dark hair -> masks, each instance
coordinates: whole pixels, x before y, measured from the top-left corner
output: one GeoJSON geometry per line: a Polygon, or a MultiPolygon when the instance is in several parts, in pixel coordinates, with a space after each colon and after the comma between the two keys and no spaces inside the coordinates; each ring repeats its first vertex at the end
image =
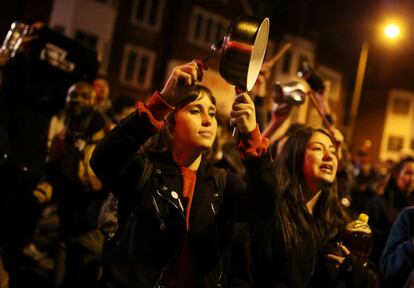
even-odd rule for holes
{"type": "Polygon", "coordinates": [[[387,203],[391,204],[394,207],[401,209],[406,206],[406,197],[404,193],[398,188],[397,181],[399,175],[401,171],[405,166],[408,163],[414,162],[414,157],[406,157],[398,162],[391,170],[389,179],[384,190],[384,197],[387,203]]]}
{"type": "Polygon", "coordinates": [[[183,95],[176,95],[176,97],[183,99],[181,102],[176,105],[175,110],[166,117],[165,124],[161,130],[155,135],[148,140],[142,148],[142,151],[147,154],[156,154],[171,151],[171,146],[173,139],[172,134],[175,128],[175,116],[177,111],[179,111],[191,102],[195,101],[197,99],[203,94],[207,95],[213,104],[216,105],[216,101],[210,89],[202,85],[196,84],[198,85],[185,86],[180,89],[178,93],[183,95]]]}
{"type": "Polygon", "coordinates": [[[290,125],[285,134],[286,136],[290,136],[291,135],[296,131],[301,128],[305,127],[305,125],[300,123],[294,123],[290,125]]]}
{"type": "Polygon", "coordinates": [[[313,134],[317,132],[325,134],[333,141],[332,137],[326,130],[309,127],[305,127],[295,130],[289,137],[279,157],[276,162],[276,183],[278,200],[275,220],[277,227],[281,228],[283,245],[288,249],[305,245],[307,241],[312,241],[316,243],[334,238],[337,233],[342,229],[347,219],[347,216],[338,198],[337,186],[336,179],[332,185],[327,185],[322,188],[322,192],[313,212],[314,224],[309,223],[309,213],[306,207],[306,202],[304,195],[305,178],[303,172],[304,159],[307,146],[313,134]],[[316,229],[312,227],[316,224],[316,229]]]}

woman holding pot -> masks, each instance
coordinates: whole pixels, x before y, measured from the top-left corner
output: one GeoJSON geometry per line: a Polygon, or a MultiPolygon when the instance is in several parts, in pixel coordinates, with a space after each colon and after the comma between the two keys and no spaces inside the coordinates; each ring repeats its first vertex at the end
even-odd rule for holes
{"type": "Polygon", "coordinates": [[[273,179],[263,179],[272,168],[268,149],[268,140],[261,136],[256,123],[254,105],[246,93],[237,95],[231,111],[231,121],[240,130],[241,140],[238,148],[247,170],[247,184],[236,174],[209,166],[208,155],[215,141],[217,128],[215,99],[209,88],[193,83],[201,80],[206,65],[200,61],[194,61],[175,67],[161,92],[155,92],[146,103],[137,102],[135,112],[121,122],[97,147],[90,163],[96,174],[111,189],[118,199],[121,231],[115,238],[116,245],[112,245],[106,265],[110,280],[117,287],[217,287],[224,284],[225,277],[221,257],[229,242],[229,223],[238,220],[257,220],[272,211],[272,191],[273,179]],[[144,174],[149,174],[147,181],[139,183],[144,174]]]}
{"type": "Polygon", "coordinates": [[[331,134],[325,130],[308,127],[303,127],[292,133],[289,137],[276,161],[276,185],[277,199],[272,219],[259,225],[251,225],[240,234],[233,247],[232,268],[230,275],[230,287],[378,287],[377,275],[370,269],[352,257],[349,250],[335,238],[349,220],[338,199],[336,183],[336,173],[338,164],[337,153],[331,134]],[[244,263],[241,267],[238,263],[244,263]]]}

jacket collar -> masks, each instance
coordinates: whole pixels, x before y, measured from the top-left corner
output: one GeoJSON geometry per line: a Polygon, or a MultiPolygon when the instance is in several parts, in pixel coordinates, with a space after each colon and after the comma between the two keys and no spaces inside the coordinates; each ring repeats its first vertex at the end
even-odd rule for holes
{"type": "MultiPolygon", "coordinates": [[[[162,197],[174,205],[178,209],[182,211],[186,208],[183,207],[182,190],[182,181],[179,168],[174,161],[170,153],[160,153],[155,157],[154,170],[155,176],[159,176],[161,178],[158,182],[157,193],[162,197]],[[171,180],[165,181],[165,177],[171,180]]],[[[190,217],[193,218],[193,214],[199,213],[199,207],[207,207],[211,209],[210,205],[220,197],[216,187],[215,178],[211,168],[210,170],[205,160],[202,160],[199,168],[197,171],[197,180],[194,193],[190,217]],[[192,208],[197,207],[196,210],[192,208]]]]}

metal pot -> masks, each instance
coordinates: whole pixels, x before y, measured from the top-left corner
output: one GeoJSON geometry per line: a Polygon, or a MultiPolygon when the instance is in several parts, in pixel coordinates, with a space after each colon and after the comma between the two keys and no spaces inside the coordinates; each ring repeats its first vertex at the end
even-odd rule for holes
{"type": "Polygon", "coordinates": [[[240,16],[231,22],[224,38],[221,50],[220,67],[220,75],[228,82],[243,90],[250,91],[253,87],[259,74],[263,61],[267,45],[269,30],[269,19],[267,18],[261,21],[253,17],[247,16],[240,16]]]}
{"type": "Polygon", "coordinates": [[[273,92],[274,102],[279,103],[286,103],[292,105],[300,105],[305,102],[306,92],[305,86],[301,83],[297,81],[290,81],[282,85],[277,81],[273,86],[273,92]]]}

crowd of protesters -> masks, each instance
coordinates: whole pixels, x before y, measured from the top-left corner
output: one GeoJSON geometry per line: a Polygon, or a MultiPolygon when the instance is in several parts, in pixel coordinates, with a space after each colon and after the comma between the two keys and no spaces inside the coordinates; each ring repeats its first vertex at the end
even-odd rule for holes
{"type": "Polygon", "coordinates": [[[9,99],[8,55],[0,55],[4,81],[0,82],[1,140],[0,176],[8,191],[3,193],[0,208],[0,287],[285,287],[411,287],[414,283],[414,200],[414,157],[405,156],[395,162],[380,163],[371,158],[369,145],[361,147],[351,154],[346,147],[346,140],[337,128],[322,85],[312,91],[330,125],[312,127],[302,123],[292,123],[285,132],[281,128],[296,104],[277,99],[276,90],[268,81],[265,64],[250,97],[246,92],[236,95],[229,115],[218,115],[215,97],[209,88],[199,84],[207,67],[203,61],[196,60],[174,67],[164,85],[143,103],[128,97],[111,97],[108,80],[100,76],[91,81],[77,81],[68,88],[63,109],[47,119],[46,131],[42,137],[46,153],[41,154],[45,162],[37,170],[13,155],[13,149],[3,143],[13,144],[14,129],[25,129],[10,112],[36,110],[32,105],[9,99]],[[367,213],[372,231],[373,241],[369,263],[362,263],[336,236],[361,213],[367,213]],[[275,101],[270,114],[262,113],[268,90],[275,101]],[[233,127],[237,128],[239,137],[231,137],[233,127]]]}

